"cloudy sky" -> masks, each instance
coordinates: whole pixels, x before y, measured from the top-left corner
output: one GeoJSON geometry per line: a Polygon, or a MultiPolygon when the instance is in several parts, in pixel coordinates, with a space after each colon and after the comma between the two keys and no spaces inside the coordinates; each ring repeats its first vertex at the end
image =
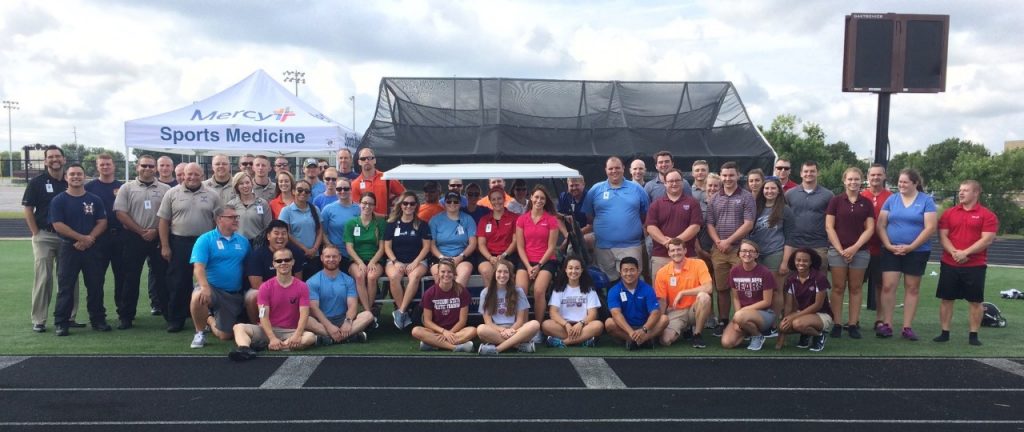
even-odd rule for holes
{"type": "Polygon", "coordinates": [[[893,95],[890,135],[894,153],[920,149],[949,137],[968,138],[1000,153],[1005,140],[1024,139],[1024,33],[1019,29],[1024,3],[1016,1],[644,1],[306,1],[55,1],[3,1],[0,6],[0,97],[21,103],[13,118],[14,144],[72,142],[76,127],[80,143],[121,149],[124,144],[124,121],[172,110],[212,95],[260,69],[279,77],[286,70],[304,70],[308,82],[299,89],[300,96],[345,126],[353,123],[350,96],[355,95],[356,130],[364,132],[373,115],[380,79],[385,76],[550,78],[563,79],[688,81],[733,81],[754,123],[767,126],[776,115],[791,114],[822,125],[829,142],[845,140],[864,158],[872,155],[877,96],[840,92],[844,15],[857,12],[889,12],[947,14],[952,16],[946,93],[893,95]]]}

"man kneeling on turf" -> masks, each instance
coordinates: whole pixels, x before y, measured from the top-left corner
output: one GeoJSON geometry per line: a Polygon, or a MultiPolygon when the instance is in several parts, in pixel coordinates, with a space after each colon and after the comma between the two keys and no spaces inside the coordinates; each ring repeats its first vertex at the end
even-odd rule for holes
{"type": "Polygon", "coordinates": [[[235,324],[234,329],[234,338],[238,348],[229,353],[229,358],[236,361],[250,360],[256,356],[252,346],[266,347],[274,351],[306,348],[314,344],[316,337],[313,333],[305,330],[309,312],[310,299],[307,284],[292,276],[293,256],[289,249],[282,249],[275,252],[273,257],[277,275],[264,283],[259,287],[258,304],[259,325],[247,324],[235,324]]]}
{"type": "Polygon", "coordinates": [[[232,336],[232,329],[243,309],[242,274],[243,262],[250,249],[249,240],[237,233],[239,225],[239,217],[234,206],[226,205],[214,211],[216,227],[197,238],[189,261],[195,266],[193,270],[196,283],[191,299],[190,308],[196,332],[191,344],[191,348],[201,348],[205,346],[205,335],[204,326],[208,326],[214,335],[221,340],[230,340],[232,336]]]}
{"type": "Polygon", "coordinates": [[[328,345],[350,341],[365,342],[367,337],[364,331],[374,320],[372,312],[363,310],[357,314],[357,304],[358,300],[356,284],[354,279],[340,270],[341,254],[337,246],[329,244],[322,249],[320,257],[324,269],[307,279],[310,293],[310,310],[311,316],[307,324],[308,328],[317,335],[317,345],[328,345]]]}
{"type": "Polygon", "coordinates": [[[608,333],[616,339],[625,342],[627,350],[635,350],[639,348],[653,348],[653,340],[668,326],[668,319],[661,313],[658,300],[653,288],[645,282],[639,280],[639,261],[633,257],[625,257],[620,261],[619,272],[622,279],[608,291],[607,302],[611,317],[606,320],[605,326],[608,333]]]}
{"type": "Polygon", "coordinates": [[[705,348],[706,344],[700,334],[711,311],[711,300],[712,280],[707,266],[702,260],[685,258],[686,249],[684,241],[678,238],[674,238],[669,241],[667,249],[670,262],[656,272],[655,287],[661,311],[668,319],[668,326],[661,335],[660,342],[663,346],[671,346],[684,332],[692,332],[692,344],[694,348],[705,348]]]}

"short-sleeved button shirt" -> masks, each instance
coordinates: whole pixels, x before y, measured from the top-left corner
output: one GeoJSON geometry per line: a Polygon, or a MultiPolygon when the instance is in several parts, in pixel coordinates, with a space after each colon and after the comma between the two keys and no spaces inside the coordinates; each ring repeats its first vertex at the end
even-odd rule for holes
{"type": "Polygon", "coordinates": [[[191,190],[183,185],[179,185],[172,188],[164,195],[158,211],[158,217],[170,221],[171,234],[178,236],[197,237],[213,229],[215,225],[214,212],[223,205],[219,195],[215,192],[202,186],[195,190],[191,190]]]}
{"type": "Polygon", "coordinates": [[[270,208],[269,203],[262,198],[257,196],[254,202],[248,205],[244,204],[239,197],[233,198],[228,204],[233,205],[239,217],[239,233],[244,237],[250,240],[262,236],[265,229],[272,219],[272,212],[270,208]]]}
{"type": "Polygon", "coordinates": [[[205,265],[207,279],[212,287],[230,293],[239,292],[242,287],[243,272],[245,259],[249,251],[249,241],[236,232],[229,237],[222,235],[216,228],[198,237],[193,249],[190,260],[191,264],[201,263],[205,265]]]}
{"type": "Polygon", "coordinates": [[[215,192],[219,195],[222,203],[228,202],[237,195],[234,191],[230,180],[223,184],[217,181],[212,177],[202,182],[203,186],[206,187],[215,192]]]}
{"type": "Polygon", "coordinates": [[[318,214],[314,215],[314,211],[312,205],[307,205],[305,209],[299,209],[294,202],[284,208],[279,215],[279,219],[289,224],[289,230],[291,235],[307,248],[312,248],[316,240],[317,233],[316,228],[317,224],[314,218],[319,216],[318,214]]]}
{"type": "MultiPolygon", "coordinates": [[[[528,212],[519,217],[516,222],[517,229],[523,230],[524,247],[527,258],[532,263],[538,263],[546,252],[548,247],[548,239],[551,232],[559,230],[558,221],[553,215],[544,212],[536,222],[534,222],[531,214],[528,212]]],[[[549,257],[549,261],[558,259],[554,253],[549,257]]]]}
{"type": "Polygon", "coordinates": [[[641,186],[634,182],[623,180],[619,187],[614,187],[606,181],[599,182],[592,187],[586,195],[583,206],[586,214],[593,219],[593,229],[597,247],[603,249],[633,247],[641,244],[643,240],[643,230],[641,222],[648,211],[649,203],[648,195],[641,186]]]}
{"type": "Polygon", "coordinates": [[[376,170],[375,175],[369,179],[365,178],[362,174],[352,181],[352,202],[359,202],[363,192],[373,192],[376,198],[375,213],[380,216],[386,215],[389,209],[390,200],[389,196],[397,196],[405,192],[405,188],[399,181],[393,180],[386,181],[382,179],[383,171],[376,170]]]}
{"type": "Polygon", "coordinates": [[[491,255],[499,255],[507,250],[509,246],[514,240],[516,223],[520,215],[505,210],[500,220],[495,219],[493,213],[484,216],[477,225],[476,233],[477,237],[482,237],[486,238],[486,247],[491,255]]]}
{"type": "Polygon", "coordinates": [[[802,186],[790,190],[785,193],[786,199],[793,211],[795,218],[795,224],[789,240],[791,246],[800,247],[823,248],[828,246],[828,239],[825,230],[825,216],[827,207],[834,196],[832,192],[818,184],[815,189],[810,192],[805,191],[802,186]]]}
{"type": "Polygon", "coordinates": [[[817,293],[822,292],[826,293],[822,307],[814,313],[826,313],[834,317],[830,306],[828,292],[830,285],[826,277],[823,273],[812,269],[807,280],[800,282],[798,273],[792,272],[787,278],[785,288],[786,292],[794,297],[797,309],[801,311],[813,305],[816,299],[817,293]]]}
{"type": "Polygon", "coordinates": [[[50,227],[49,216],[49,207],[52,199],[61,193],[67,190],[68,186],[67,182],[63,178],[57,179],[50,176],[47,171],[30,180],[23,195],[22,205],[34,207],[33,214],[37,226],[41,229],[50,227]]]}
{"type": "Polygon", "coordinates": [[[738,186],[732,195],[726,195],[724,189],[712,197],[711,201],[708,207],[706,223],[715,227],[715,231],[720,239],[725,239],[731,236],[747,221],[753,222],[756,217],[756,203],[751,193],[744,188],[738,186]]]}
{"type": "MultiPolygon", "coordinates": [[[[655,200],[646,215],[645,226],[657,226],[665,236],[676,237],[693,225],[702,226],[703,222],[700,204],[691,197],[685,195],[681,196],[674,202],[666,195],[655,200]]],[[[651,254],[656,257],[668,257],[667,248],[662,244],[653,242],[651,254]]],[[[696,256],[695,237],[685,243],[687,257],[696,256]]]]}
{"type": "MultiPolygon", "coordinates": [[[[964,208],[961,203],[945,211],[939,220],[938,229],[943,230],[948,230],[948,238],[955,248],[959,250],[966,249],[982,238],[982,233],[989,232],[998,232],[999,222],[996,215],[979,203],[974,206],[969,210],[964,208]]],[[[985,265],[987,261],[987,248],[969,256],[967,261],[962,264],[955,261],[950,253],[944,250],[941,259],[942,263],[956,267],[973,267],[985,265]]]]}
{"type": "Polygon", "coordinates": [[[350,219],[358,217],[360,210],[358,204],[352,203],[345,205],[339,201],[326,205],[320,215],[322,228],[328,241],[332,244],[338,246],[341,250],[344,257],[349,258],[347,250],[344,246],[345,241],[344,238],[345,225],[350,219]]]}
{"type": "MultiPolygon", "coordinates": [[[[845,194],[835,196],[831,199],[826,210],[826,215],[834,216],[835,220],[834,227],[841,246],[846,249],[856,243],[860,236],[865,230],[865,221],[869,218],[873,218],[874,211],[871,202],[859,194],[852,204],[845,194]]],[[[866,242],[860,249],[867,250],[866,242]]]]}
{"type": "Polygon", "coordinates": [[[113,208],[115,212],[125,212],[140,227],[144,229],[157,229],[159,220],[157,216],[164,195],[172,188],[168,185],[155,180],[149,184],[143,183],[137,179],[128,182],[119,189],[113,208]]]}

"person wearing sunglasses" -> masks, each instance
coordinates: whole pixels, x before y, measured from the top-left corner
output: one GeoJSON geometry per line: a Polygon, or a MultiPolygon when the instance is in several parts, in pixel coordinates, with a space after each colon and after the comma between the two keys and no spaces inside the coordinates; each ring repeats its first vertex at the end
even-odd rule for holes
{"type": "Polygon", "coordinates": [[[320,213],[321,224],[324,234],[325,241],[338,247],[342,255],[340,267],[347,271],[351,263],[351,259],[345,246],[344,234],[346,225],[348,221],[359,216],[360,212],[360,205],[351,201],[351,181],[341,176],[336,182],[337,201],[326,205],[320,213]]]}
{"type": "Polygon", "coordinates": [[[295,195],[294,202],[282,210],[279,218],[289,224],[291,242],[302,249],[307,260],[302,273],[309,275],[313,274],[320,270],[320,261],[317,257],[319,249],[323,242],[323,234],[318,210],[310,204],[311,184],[305,180],[300,180],[295,183],[294,191],[295,195]]]}
{"type": "Polygon", "coordinates": [[[477,203],[482,193],[480,186],[475,183],[470,183],[465,187],[466,195],[463,199],[463,203],[461,207],[461,211],[470,215],[478,225],[484,216],[491,213],[491,209],[478,205],[477,203]]]}
{"type": "MultiPolygon", "coordinates": [[[[437,215],[430,219],[429,224],[433,241],[431,252],[435,258],[439,260],[447,258],[453,260],[456,273],[456,283],[466,287],[475,265],[474,260],[477,243],[476,234],[476,226],[469,215],[461,212],[460,207],[461,197],[457,194],[450,192],[445,197],[445,212],[437,215]]],[[[437,281],[437,264],[431,270],[433,276],[437,281]]]]}
{"type": "Polygon", "coordinates": [[[326,188],[323,193],[314,197],[312,202],[318,209],[322,211],[326,205],[337,201],[338,197],[337,190],[337,184],[339,177],[337,170],[332,167],[330,167],[324,170],[323,179],[326,188]]]}
{"type": "Polygon", "coordinates": [[[426,259],[430,251],[431,237],[428,224],[417,217],[419,202],[415,193],[406,190],[401,196],[391,211],[384,232],[384,249],[388,260],[385,269],[389,279],[391,295],[395,302],[395,308],[393,312],[393,323],[400,330],[413,324],[408,311],[419,287],[421,278],[427,273],[428,267],[426,259]],[[403,290],[402,282],[403,278],[408,278],[403,290]]]}
{"type": "Polygon", "coordinates": [[[234,337],[233,330],[239,316],[244,308],[243,275],[244,261],[250,249],[249,241],[238,233],[239,217],[235,208],[228,204],[215,210],[216,228],[204,234],[198,238],[192,251],[190,262],[194,265],[194,274],[197,286],[192,292],[190,304],[191,315],[196,332],[191,343],[192,349],[205,347],[205,336],[204,327],[208,326],[216,337],[221,340],[230,340],[234,337]]]}
{"type": "Polygon", "coordinates": [[[417,216],[421,221],[428,222],[434,216],[445,211],[443,200],[440,200],[440,192],[438,183],[434,181],[426,181],[423,186],[424,202],[418,207],[417,216]]]}
{"type": "Polygon", "coordinates": [[[245,172],[251,177],[255,176],[254,168],[253,168],[255,156],[251,154],[247,154],[238,158],[238,172],[245,172]]]}
{"type": "Polygon", "coordinates": [[[378,217],[373,213],[376,206],[376,197],[370,192],[365,192],[360,198],[359,204],[360,210],[359,216],[351,219],[346,223],[344,231],[344,244],[352,261],[348,269],[349,275],[355,279],[360,301],[364,309],[372,311],[375,319],[379,316],[379,307],[374,304],[377,291],[377,281],[384,271],[380,261],[384,255],[383,238],[383,231],[386,224],[383,218],[378,217]]]}
{"type": "Polygon", "coordinates": [[[373,150],[369,148],[364,148],[358,151],[358,157],[361,173],[353,182],[352,197],[354,201],[362,196],[363,192],[373,192],[378,199],[374,213],[382,217],[386,215],[393,201],[406,190],[398,180],[382,180],[383,172],[376,169],[376,159],[373,150]]]}
{"type": "Polygon", "coordinates": [[[792,172],[792,162],[787,158],[783,157],[779,157],[776,162],[774,168],[775,177],[778,177],[783,186],[784,192],[797,187],[799,184],[790,179],[792,172]]]}
{"type": "Polygon", "coordinates": [[[115,291],[115,302],[120,320],[119,329],[131,328],[137,307],[143,263],[148,259],[150,274],[161,276],[149,278],[149,294],[151,310],[162,314],[161,296],[166,296],[165,276],[167,271],[166,262],[160,256],[157,213],[164,195],[171,189],[169,185],[156,180],[153,156],[143,155],[138,158],[136,167],[137,177],[120,188],[115,199],[113,209],[118,219],[124,227],[123,242],[124,290],[120,295],[115,291]]]}
{"type": "Polygon", "coordinates": [[[273,262],[273,257],[276,252],[283,249],[291,250],[294,261],[292,267],[292,274],[299,279],[304,279],[302,269],[305,264],[304,250],[289,242],[289,227],[287,223],[278,219],[273,219],[267,226],[262,234],[262,238],[253,245],[252,251],[246,259],[245,266],[245,274],[248,290],[245,296],[245,306],[250,322],[255,323],[259,321],[257,302],[259,288],[263,283],[276,275],[277,271],[273,262]]]}
{"type": "Polygon", "coordinates": [[[506,208],[511,212],[522,215],[528,212],[532,206],[528,192],[527,186],[525,180],[518,179],[513,182],[512,190],[513,192],[513,199],[506,203],[506,208]]]}
{"type": "Polygon", "coordinates": [[[275,160],[274,165],[274,169],[275,177],[282,172],[286,173],[290,173],[289,164],[288,159],[282,156],[278,156],[275,160]]]}
{"type": "Polygon", "coordinates": [[[258,303],[261,310],[259,324],[236,324],[233,331],[235,342],[238,348],[229,353],[229,359],[236,361],[250,360],[257,355],[251,345],[265,346],[272,351],[289,350],[301,350],[312,346],[318,339],[316,335],[306,329],[310,311],[310,289],[303,281],[292,276],[293,258],[290,251],[286,249],[274,253],[274,264],[278,274],[260,286],[258,303]]]}

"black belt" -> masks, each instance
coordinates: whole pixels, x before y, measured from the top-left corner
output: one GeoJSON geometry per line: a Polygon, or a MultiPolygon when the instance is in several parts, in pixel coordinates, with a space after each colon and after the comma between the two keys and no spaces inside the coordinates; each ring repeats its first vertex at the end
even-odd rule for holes
{"type": "Polygon", "coordinates": [[[49,232],[53,233],[57,233],[56,232],[52,226],[47,226],[43,227],[40,227],[40,230],[49,232]]]}

